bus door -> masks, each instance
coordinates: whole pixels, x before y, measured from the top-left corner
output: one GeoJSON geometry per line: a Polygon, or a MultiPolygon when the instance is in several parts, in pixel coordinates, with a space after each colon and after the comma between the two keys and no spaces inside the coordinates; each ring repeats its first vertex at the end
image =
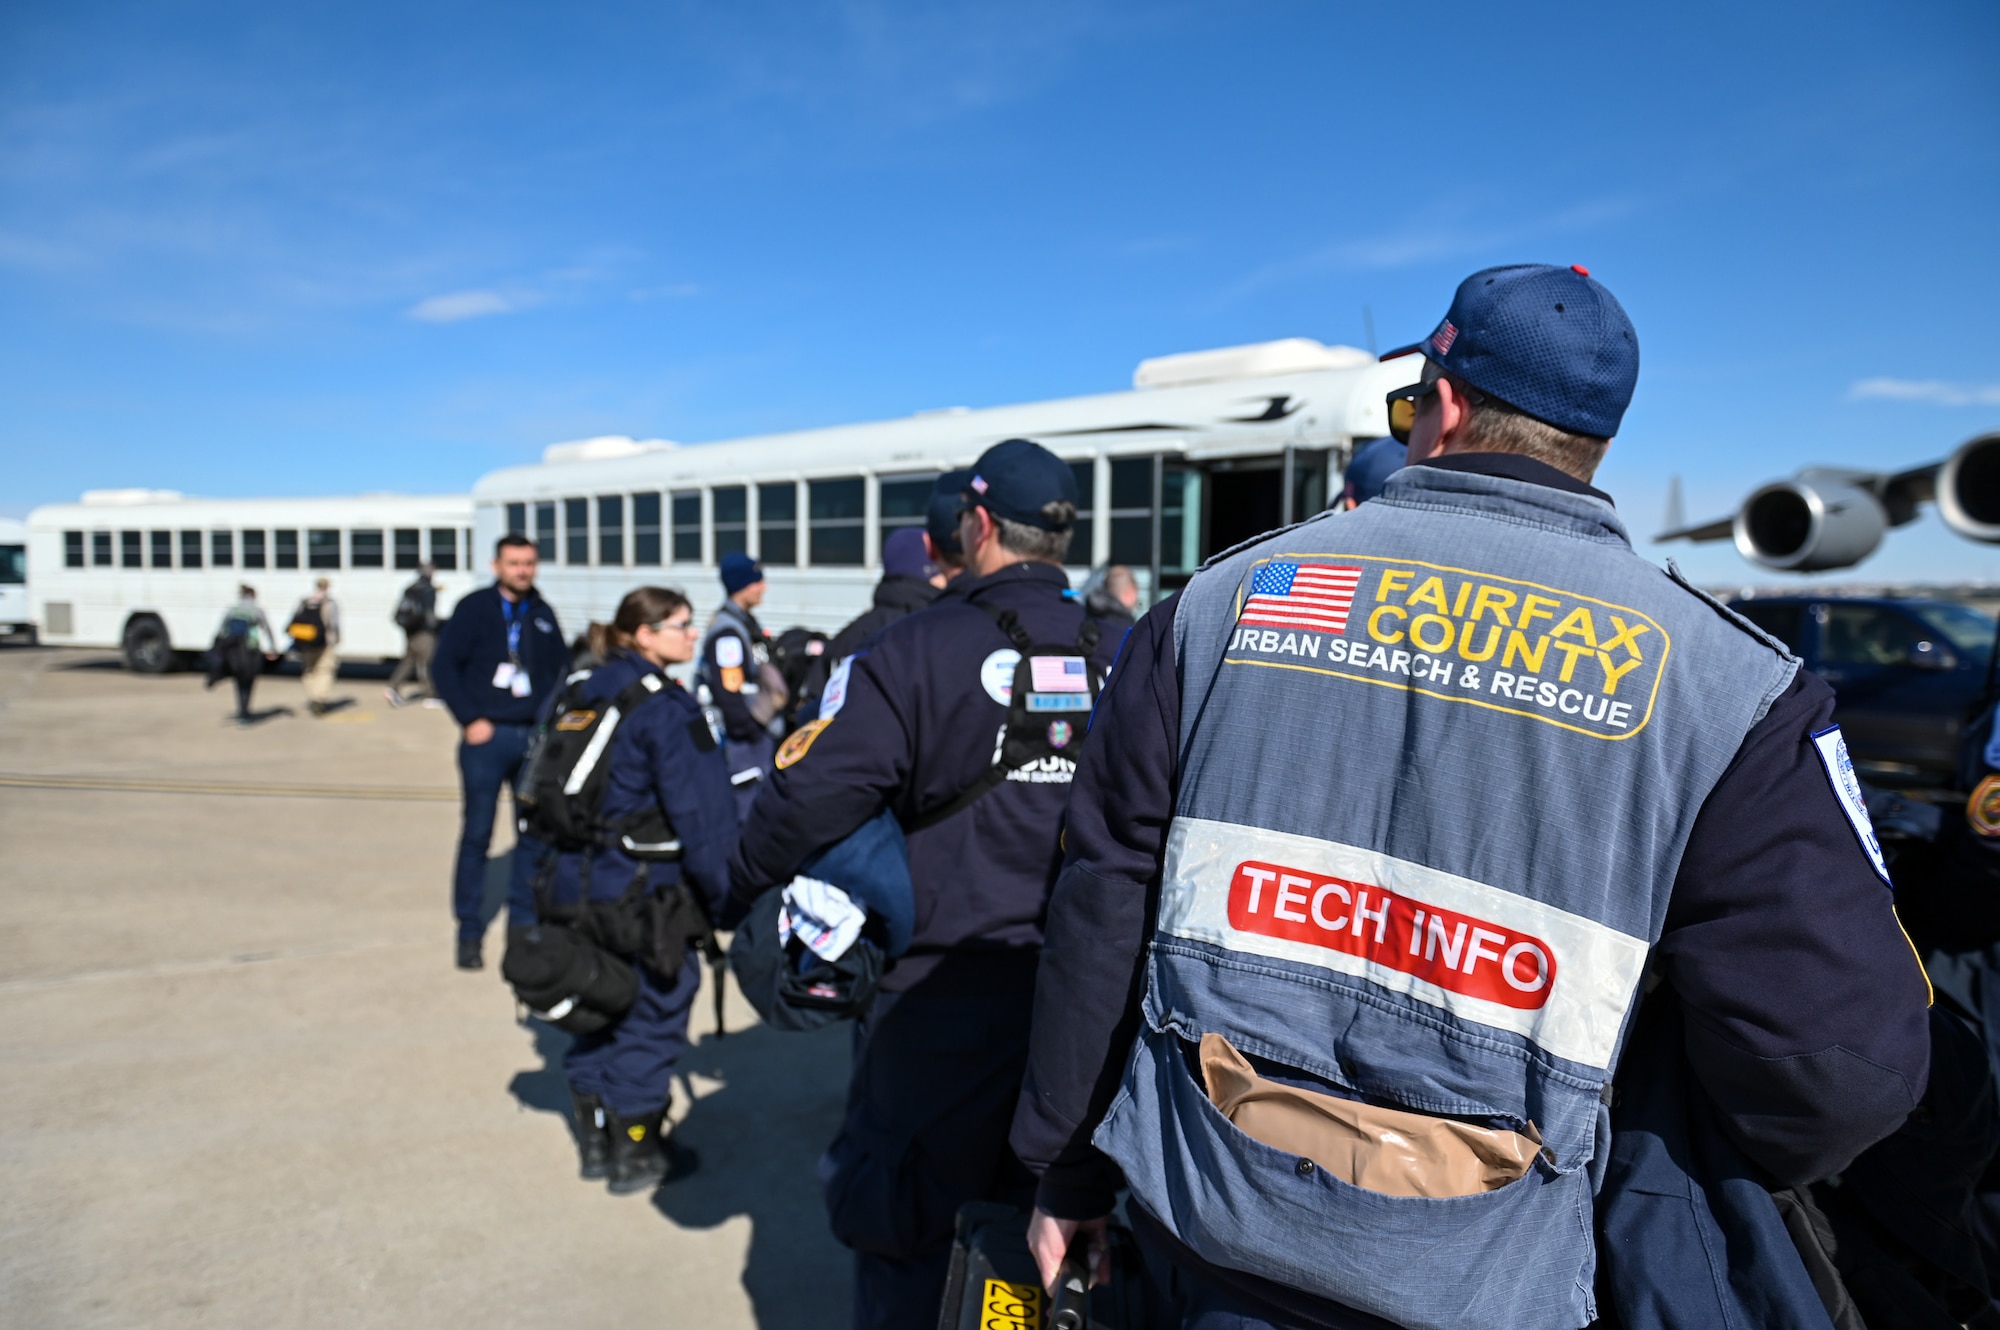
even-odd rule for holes
{"type": "Polygon", "coordinates": [[[1113,464],[1112,562],[1121,562],[1147,574],[1147,586],[1160,588],[1160,597],[1184,585],[1207,558],[1272,530],[1317,514],[1327,506],[1329,461],[1325,450],[1292,448],[1274,454],[1191,460],[1170,455],[1141,459],[1120,459],[1113,464]],[[1120,509],[1118,492],[1118,468],[1144,462],[1149,491],[1154,488],[1156,466],[1157,504],[1148,492],[1145,506],[1120,509]]]}

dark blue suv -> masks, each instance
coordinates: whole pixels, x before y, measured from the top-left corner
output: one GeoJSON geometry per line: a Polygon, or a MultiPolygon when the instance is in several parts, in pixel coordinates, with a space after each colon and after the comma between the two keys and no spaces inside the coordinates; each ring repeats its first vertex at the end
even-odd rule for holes
{"type": "Polygon", "coordinates": [[[1737,600],[1731,607],[1783,642],[1836,691],[1836,715],[1858,769],[1864,776],[1893,783],[1949,783],[1956,774],[1961,735],[1980,709],[1987,688],[1996,628],[1994,619],[1962,605],[1938,600],[1842,598],[1801,595],[1737,600]]]}

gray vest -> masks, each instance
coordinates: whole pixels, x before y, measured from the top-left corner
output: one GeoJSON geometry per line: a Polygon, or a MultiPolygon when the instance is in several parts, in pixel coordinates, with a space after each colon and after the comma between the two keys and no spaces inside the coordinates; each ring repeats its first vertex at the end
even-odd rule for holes
{"type": "Polygon", "coordinates": [[[1220,557],[1190,582],[1177,613],[1176,648],[1182,684],[1181,784],[1165,862],[1139,1043],[1096,1143],[1122,1166],[1136,1197],[1201,1257],[1415,1328],[1571,1330],[1595,1319],[1592,1199],[1608,1147],[1608,1086],[1695,815],[1746,737],[1798,669],[1778,644],[1685,583],[1636,557],[1615,511],[1602,500],[1508,479],[1412,466],[1362,509],[1323,516],[1220,557]],[[1439,1198],[1393,1196],[1357,1187],[1239,1132],[1209,1101],[1191,1052],[1205,1033],[1221,1034],[1271,1076],[1329,1087],[1340,1097],[1539,1135],[1544,1148],[1525,1176],[1493,1191],[1439,1198]]]}

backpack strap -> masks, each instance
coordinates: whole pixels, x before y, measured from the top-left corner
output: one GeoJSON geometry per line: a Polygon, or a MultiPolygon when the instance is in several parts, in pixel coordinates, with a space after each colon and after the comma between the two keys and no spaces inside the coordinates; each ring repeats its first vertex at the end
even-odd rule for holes
{"type": "MultiPolygon", "coordinates": [[[[905,826],[905,834],[912,834],[938,824],[970,806],[1005,781],[1008,771],[997,751],[993,762],[976,781],[947,803],[920,816],[905,826]]],[[[990,606],[969,598],[968,603],[974,604],[993,619],[1025,659],[1034,648],[1032,637],[1020,623],[1014,609],[997,611],[990,606]]],[[[1087,617],[1077,639],[1085,657],[1096,644],[1097,632],[1096,624],[1087,617]]]]}

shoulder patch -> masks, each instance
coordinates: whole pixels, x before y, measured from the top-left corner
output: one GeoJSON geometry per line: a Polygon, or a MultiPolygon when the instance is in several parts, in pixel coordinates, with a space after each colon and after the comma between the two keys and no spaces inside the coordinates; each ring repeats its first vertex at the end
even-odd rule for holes
{"type": "Polygon", "coordinates": [[[823,691],[819,711],[820,719],[832,720],[844,705],[851,668],[855,657],[849,656],[840,660],[833,668],[823,691]]]}
{"type": "Polygon", "coordinates": [[[979,673],[980,681],[984,690],[991,699],[1003,706],[1011,704],[1013,682],[1017,666],[1021,658],[1020,652],[1012,648],[1002,648],[991,653],[983,660],[979,673]]]}
{"type": "Polygon", "coordinates": [[[715,661],[718,667],[726,669],[743,667],[745,660],[745,649],[743,639],[732,633],[722,633],[717,636],[714,642],[715,661]]]}
{"type": "Polygon", "coordinates": [[[789,736],[777,751],[774,764],[777,770],[784,770],[804,758],[819,735],[832,724],[832,718],[820,718],[806,724],[789,736]]]}
{"type": "Polygon", "coordinates": [[[1978,784],[1968,798],[1966,809],[1967,822],[1972,831],[1984,838],[2000,837],[2000,774],[1988,774],[1978,784]]]}
{"type": "Polygon", "coordinates": [[[1857,839],[1879,877],[1888,885],[1893,886],[1880,843],[1875,833],[1865,803],[1861,787],[1839,726],[1835,725],[1811,734],[1812,743],[1828,778],[1829,784],[1857,839]]]}

